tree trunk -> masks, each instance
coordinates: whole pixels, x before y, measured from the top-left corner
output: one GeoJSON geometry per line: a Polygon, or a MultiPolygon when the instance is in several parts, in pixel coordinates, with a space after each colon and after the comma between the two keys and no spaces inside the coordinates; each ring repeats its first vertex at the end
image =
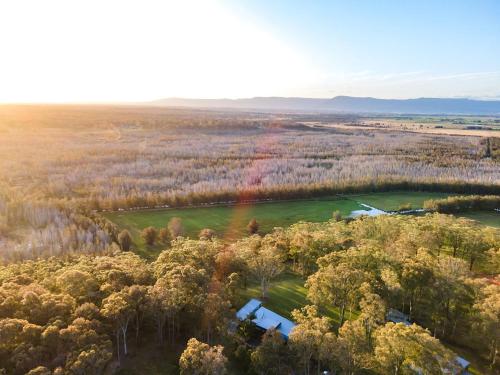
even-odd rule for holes
{"type": "Polygon", "coordinates": [[[472,271],[473,265],[475,261],[475,258],[473,257],[471,257],[470,262],[469,271],[472,271]]]}
{"type": "Polygon", "coordinates": [[[410,298],[409,309],[409,320],[413,319],[412,318],[412,314],[413,302],[413,292],[410,298]]]}
{"type": "Polygon", "coordinates": [[[164,315],[160,315],[157,319],[157,321],[158,335],[160,344],[163,344],[164,339],[163,338],[163,334],[165,322],[165,317],[164,315]]]}
{"type": "Polygon", "coordinates": [[[345,312],[345,302],[343,302],[341,308],[340,324],[339,328],[340,327],[343,325],[345,312]]]}
{"type": "Polygon", "coordinates": [[[172,319],[172,329],[171,342],[172,346],[174,344],[175,330],[175,315],[173,315],[171,321],[172,319]]]}
{"type": "Polygon", "coordinates": [[[261,294],[263,299],[266,299],[267,295],[267,283],[264,277],[263,279],[262,277],[261,282],[261,294]]]}
{"type": "Polygon", "coordinates": [[[490,367],[492,368],[494,367],[496,363],[496,359],[498,351],[497,343],[496,339],[494,339],[493,338],[492,343],[491,358],[492,356],[490,367]]]}
{"type": "Polygon", "coordinates": [[[124,353],[125,357],[128,353],[127,348],[127,346],[126,329],[124,329],[122,328],[123,341],[124,353]]]}
{"type": "Polygon", "coordinates": [[[139,321],[140,321],[139,317],[139,313],[137,311],[136,316],[136,342],[137,346],[139,342],[139,321]]]}
{"type": "Polygon", "coordinates": [[[121,330],[117,329],[116,334],[117,351],[117,357],[119,364],[121,364],[120,353],[120,345],[119,343],[120,331],[121,330]]]}
{"type": "Polygon", "coordinates": [[[121,328],[123,336],[123,341],[124,353],[125,357],[128,353],[127,346],[127,336],[126,338],[128,326],[128,320],[125,325],[121,328]]]}

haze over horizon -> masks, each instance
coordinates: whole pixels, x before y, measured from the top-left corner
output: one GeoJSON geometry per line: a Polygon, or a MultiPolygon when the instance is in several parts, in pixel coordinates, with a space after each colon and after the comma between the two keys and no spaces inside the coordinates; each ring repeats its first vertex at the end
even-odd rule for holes
{"type": "Polygon", "coordinates": [[[387,0],[352,4],[339,1],[319,1],[309,5],[299,1],[268,1],[230,0],[146,1],[100,1],[20,0],[1,2],[0,7],[0,40],[5,58],[0,60],[0,103],[82,103],[143,102],[171,97],[186,98],[230,99],[260,97],[332,98],[338,96],[389,98],[459,98],[500,99],[500,49],[496,47],[500,36],[500,3],[492,0],[473,1],[417,1],[399,2],[387,0]]]}

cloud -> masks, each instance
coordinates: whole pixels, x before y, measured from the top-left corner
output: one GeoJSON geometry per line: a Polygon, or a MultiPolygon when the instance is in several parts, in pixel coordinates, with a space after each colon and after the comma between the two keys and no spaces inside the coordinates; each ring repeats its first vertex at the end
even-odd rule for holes
{"type": "Polygon", "coordinates": [[[322,82],[318,82],[313,91],[315,96],[333,96],[338,95],[371,96],[385,98],[441,97],[459,97],[494,98],[500,96],[500,71],[478,72],[460,72],[449,74],[438,74],[421,71],[413,71],[393,73],[377,73],[365,71],[340,75],[331,75],[322,82]]]}

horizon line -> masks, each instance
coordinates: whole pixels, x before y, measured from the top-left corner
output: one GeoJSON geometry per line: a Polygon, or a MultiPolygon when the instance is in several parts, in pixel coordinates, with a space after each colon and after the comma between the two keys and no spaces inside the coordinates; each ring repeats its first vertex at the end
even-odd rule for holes
{"type": "Polygon", "coordinates": [[[380,100],[395,100],[399,101],[428,99],[447,100],[465,100],[491,102],[500,101],[500,96],[490,97],[467,97],[463,96],[451,97],[434,97],[428,96],[397,98],[391,98],[367,96],[338,95],[331,97],[318,97],[296,96],[280,96],[275,95],[271,96],[255,96],[231,98],[225,97],[210,98],[202,97],[193,97],[173,96],[163,97],[147,100],[122,100],[118,101],[114,100],[90,101],[50,101],[46,102],[42,101],[0,101],[0,105],[135,105],[146,105],[164,100],[193,100],[216,101],[234,101],[258,99],[296,99],[319,100],[332,100],[338,98],[371,99],[380,100]]]}

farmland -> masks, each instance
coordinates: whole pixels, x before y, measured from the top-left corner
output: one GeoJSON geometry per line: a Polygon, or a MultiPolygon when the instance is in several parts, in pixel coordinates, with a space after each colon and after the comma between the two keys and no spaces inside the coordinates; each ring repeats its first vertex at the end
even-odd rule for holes
{"type": "MultiPolygon", "coordinates": [[[[377,193],[350,195],[346,195],[339,197],[327,197],[319,199],[288,201],[265,202],[231,205],[226,205],[172,209],[156,209],[108,212],[103,215],[122,229],[128,229],[132,235],[136,252],[148,258],[153,257],[166,246],[162,244],[158,244],[151,246],[146,245],[140,235],[141,230],[147,227],[152,226],[158,229],[165,227],[172,218],[176,217],[181,219],[184,229],[184,235],[193,238],[197,238],[200,231],[207,227],[215,231],[217,236],[229,241],[240,238],[248,234],[247,225],[251,219],[255,218],[259,224],[259,233],[263,234],[271,232],[274,227],[286,227],[299,221],[323,222],[331,219],[333,212],[337,211],[344,217],[348,217],[353,210],[368,210],[361,203],[386,211],[394,211],[405,205],[415,209],[422,208],[424,200],[443,198],[454,194],[426,192],[384,192],[377,193]]],[[[477,221],[485,225],[498,227],[500,223],[498,212],[466,212],[460,215],[477,221]]]]}
{"type": "Polygon", "coordinates": [[[247,234],[246,226],[252,218],[256,218],[260,225],[260,233],[268,233],[275,227],[285,227],[299,221],[323,222],[331,219],[333,212],[338,211],[345,217],[355,210],[367,209],[359,204],[363,203],[384,210],[397,210],[400,205],[409,203],[415,208],[421,208],[424,201],[428,199],[447,197],[446,193],[400,192],[388,192],[357,195],[348,195],[341,197],[327,197],[320,199],[251,203],[247,204],[173,209],[122,211],[103,213],[106,217],[123,228],[130,230],[134,235],[134,239],[140,242],[139,231],[150,225],[159,228],[164,227],[169,220],[174,217],[180,218],[184,224],[185,235],[196,238],[201,229],[208,227],[214,230],[221,237],[233,239],[247,234]]]}
{"type": "Polygon", "coordinates": [[[483,211],[479,211],[477,212],[469,212],[463,213],[459,216],[462,216],[479,222],[485,225],[491,226],[493,227],[500,228],[500,213],[496,211],[489,211],[487,212],[483,211]]]}
{"type": "Polygon", "coordinates": [[[353,200],[333,198],[315,200],[280,202],[271,202],[252,204],[177,209],[147,210],[105,213],[105,216],[121,228],[128,229],[131,233],[139,253],[144,254],[154,253],[162,249],[161,245],[146,247],[140,236],[140,232],[144,227],[153,226],[157,228],[165,227],[169,220],[178,216],[182,221],[185,231],[185,235],[196,239],[201,229],[208,227],[216,232],[218,236],[229,240],[241,237],[247,234],[246,226],[252,218],[256,218],[260,225],[259,232],[264,233],[270,232],[274,227],[285,227],[302,220],[317,222],[329,220],[334,211],[339,211],[343,216],[347,216],[354,210],[365,208],[353,200]]]}
{"type": "Polygon", "coordinates": [[[177,217],[182,220],[186,236],[197,238],[200,230],[207,227],[215,231],[218,236],[227,240],[239,238],[248,234],[246,227],[249,221],[254,218],[259,222],[259,233],[267,233],[276,227],[286,227],[298,221],[323,222],[332,218],[333,212],[338,211],[343,217],[347,217],[353,210],[366,210],[362,203],[384,210],[396,210],[400,205],[410,203],[413,208],[421,208],[424,201],[428,199],[447,197],[445,193],[403,192],[385,192],[368,194],[307,200],[274,202],[265,202],[250,204],[174,209],[143,210],[110,212],[103,215],[123,229],[129,230],[133,237],[136,249],[142,255],[150,256],[163,249],[163,245],[146,246],[139,233],[142,229],[149,226],[160,228],[165,227],[170,219],[177,217]]]}

